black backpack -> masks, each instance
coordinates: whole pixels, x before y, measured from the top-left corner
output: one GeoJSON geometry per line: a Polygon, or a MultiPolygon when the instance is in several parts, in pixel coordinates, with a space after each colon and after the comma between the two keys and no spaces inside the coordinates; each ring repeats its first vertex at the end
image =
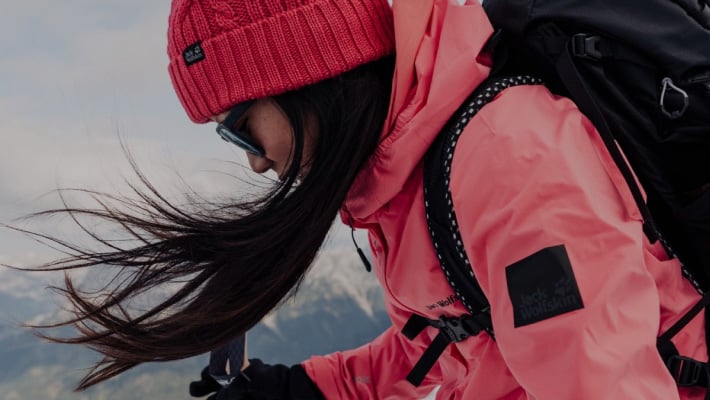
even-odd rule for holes
{"type": "Polygon", "coordinates": [[[439,328],[440,332],[409,375],[408,380],[417,386],[447,345],[485,331],[494,338],[488,302],[476,280],[460,240],[448,185],[452,153],[462,129],[475,114],[501,91],[511,86],[544,83],[552,92],[571,98],[595,125],[633,194],[644,220],[644,231],[652,242],[661,240],[669,253],[681,261],[683,273],[703,296],[696,306],[658,339],[658,350],[679,386],[709,386],[710,368],[708,364],[679,355],[670,339],[702,310],[706,310],[706,336],[708,331],[710,295],[704,295],[710,287],[710,0],[556,0],[540,1],[518,0],[484,0],[483,6],[497,31],[487,45],[494,61],[490,78],[477,88],[448,122],[426,156],[424,173],[427,222],[441,266],[457,296],[471,313],[460,317],[430,320],[414,314],[402,331],[411,339],[429,325],[439,328]],[[647,196],[645,201],[633,175],[637,178],[647,196]]]}

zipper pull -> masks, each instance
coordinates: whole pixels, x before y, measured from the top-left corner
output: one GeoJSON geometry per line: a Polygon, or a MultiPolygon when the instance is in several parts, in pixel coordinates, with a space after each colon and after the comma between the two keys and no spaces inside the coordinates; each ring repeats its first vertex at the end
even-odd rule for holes
{"type": "Polygon", "coordinates": [[[369,261],[367,259],[362,249],[360,248],[355,240],[354,234],[355,230],[354,230],[351,225],[352,230],[351,233],[354,245],[355,245],[357,252],[361,259],[367,271],[367,272],[371,272],[371,265],[369,261]]]}
{"type": "Polygon", "coordinates": [[[351,229],[351,235],[353,243],[356,248],[357,252],[367,271],[367,272],[371,272],[372,268],[370,263],[365,255],[363,251],[358,245],[355,238],[354,233],[355,233],[355,229],[353,225],[353,220],[352,216],[348,210],[344,208],[345,211],[348,215],[348,224],[351,229]]]}

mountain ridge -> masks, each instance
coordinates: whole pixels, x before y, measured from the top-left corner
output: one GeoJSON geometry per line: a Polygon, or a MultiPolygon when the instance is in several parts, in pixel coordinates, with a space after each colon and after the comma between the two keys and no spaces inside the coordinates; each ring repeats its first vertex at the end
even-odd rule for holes
{"type": "MultiPolygon", "coordinates": [[[[58,306],[49,295],[35,301],[36,296],[22,297],[21,291],[28,288],[27,282],[23,282],[19,293],[13,293],[12,286],[4,285],[0,291],[0,302],[3,316],[0,322],[0,399],[12,400],[29,398],[95,400],[109,399],[114,400],[142,398],[187,398],[187,386],[190,380],[198,377],[201,369],[207,362],[206,355],[180,361],[142,365],[82,393],[75,393],[70,390],[91,365],[98,360],[98,355],[82,347],[46,343],[35,337],[29,331],[16,328],[17,321],[43,321],[56,316],[58,306]]],[[[251,357],[263,358],[264,362],[291,364],[299,362],[312,355],[323,354],[360,346],[378,335],[389,326],[381,291],[373,274],[365,271],[356,253],[350,248],[327,248],[322,251],[296,294],[249,332],[249,352],[251,357]]],[[[69,336],[73,331],[67,328],[59,331],[69,336]]]]}

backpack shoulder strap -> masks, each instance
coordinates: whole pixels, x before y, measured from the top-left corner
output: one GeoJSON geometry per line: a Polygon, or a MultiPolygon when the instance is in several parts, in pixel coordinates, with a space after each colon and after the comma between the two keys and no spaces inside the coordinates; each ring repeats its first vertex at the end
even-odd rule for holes
{"type": "MultiPolygon", "coordinates": [[[[487,104],[506,88],[522,85],[538,85],[543,83],[540,79],[525,75],[508,77],[492,77],[483,82],[467,99],[448,122],[425,156],[424,177],[424,194],[426,217],[429,230],[440,265],[449,283],[457,296],[473,316],[483,313],[489,314],[489,304],[475,277],[462,243],[449,186],[450,173],[454,150],[459,137],[470,120],[487,104]]],[[[488,316],[486,330],[493,338],[493,329],[488,316]]]]}
{"type": "Polygon", "coordinates": [[[417,387],[450,342],[460,342],[485,330],[494,339],[489,303],[476,279],[463,246],[449,188],[449,182],[454,150],[459,137],[470,120],[487,104],[506,88],[522,85],[538,85],[543,83],[540,79],[526,76],[492,77],[483,82],[466,100],[452,116],[427,152],[424,161],[424,199],[427,224],[440,265],[451,287],[470,313],[453,319],[442,315],[439,320],[432,320],[413,314],[403,329],[402,334],[411,340],[427,326],[436,327],[440,331],[408,375],[407,380],[417,387]]]}

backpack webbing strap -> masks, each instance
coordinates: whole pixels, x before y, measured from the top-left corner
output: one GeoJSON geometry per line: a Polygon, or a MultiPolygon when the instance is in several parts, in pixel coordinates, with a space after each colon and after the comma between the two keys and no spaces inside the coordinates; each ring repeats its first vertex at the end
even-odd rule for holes
{"type": "Polygon", "coordinates": [[[418,315],[413,315],[403,329],[402,333],[411,340],[427,326],[433,326],[441,330],[407,377],[408,381],[418,386],[449,343],[460,341],[484,331],[494,338],[488,302],[475,277],[462,243],[454,210],[449,184],[453,153],[459,137],[470,120],[502,91],[513,86],[543,84],[540,79],[529,76],[514,76],[489,78],[474,91],[452,116],[427,152],[424,163],[424,199],[427,223],[439,263],[452,289],[470,313],[458,318],[449,318],[442,316],[438,321],[430,320],[418,315]]]}
{"type": "Polygon", "coordinates": [[[592,97],[574,62],[573,55],[577,57],[585,57],[575,45],[575,39],[580,35],[575,35],[570,40],[566,51],[562,51],[558,60],[556,67],[562,81],[577,105],[593,123],[597,129],[605,145],[627,184],[642,216],[644,232],[653,243],[661,237],[633,173],[625,158],[619,148],[605,117],[592,97]]]}
{"type": "Polygon", "coordinates": [[[664,341],[669,341],[698,314],[710,304],[710,293],[703,296],[691,309],[663,334],[659,336],[659,340],[664,341]]]}
{"type": "MultiPolygon", "coordinates": [[[[657,339],[657,347],[660,355],[672,376],[680,387],[698,386],[706,388],[710,388],[710,364],[707,362],[703,362],[687,357],[681,356],[671,339],[696,316],[705,309],[705,322],[706,336],[708,331],[708,317],[708,305],[710,305],[710,294],[705,294],[698,303],[697,303],[671,327],[657,339]]],[[[707,390],[705,399],[710,400],[710,390],[707,390]]]]}
{"type": "Polygon", "coordinates": [[[439,320],[430,320],[419,315],[413,314],[403,328],[402,333],[411,340],[429,325],[439,329],[439,333],[425,351],[411,371],[407,376],[407,380],[415,386],[419,386],[447,346],[453,342],[459,342],[476,335],[486,328],[491,326],[489,313],[480,313],[476,316],[464,315],[458,318],[450,318],[442,316],[439,320]]]}
{"type": "MultiPolygon", "coordinates": [[[[680,356],[678,351],[674,344],[669,340],[659,337],[657,343],[657,348],[669,372],[679,387],[701,387],[708,388],[710,381],[710,364],[692,359],[688,357],[680,356]]],[[[705,400],[710,400],[710,390],[706,390],[705,400]]]]}

